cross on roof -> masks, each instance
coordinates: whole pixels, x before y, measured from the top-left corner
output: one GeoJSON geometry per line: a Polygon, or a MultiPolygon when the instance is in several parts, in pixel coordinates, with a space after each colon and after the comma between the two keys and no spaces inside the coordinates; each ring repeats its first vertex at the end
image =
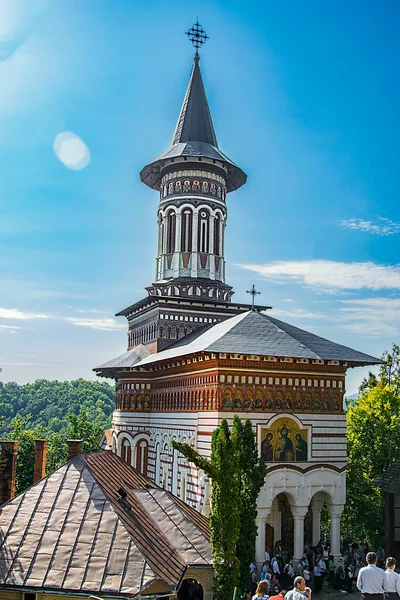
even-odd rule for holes
{"type": "Polygon", "coordinates": [[[197,56],[199,48],[210,38],[208,37],[203,29],[200,25],[197,18],[196,22],[186,33],[186,34],[192,43],[196,50],[196,54],[197,56]]]}
{"type": "Polygon", "coordinates": [[[261,294],[261,292],[257,291],[254,284],[253,283],[251,290],[246,291],[246,293],[248,293],[252,295],[252,309],[254,309],[255,303],[255,297],[257,294],[261,294]]]}

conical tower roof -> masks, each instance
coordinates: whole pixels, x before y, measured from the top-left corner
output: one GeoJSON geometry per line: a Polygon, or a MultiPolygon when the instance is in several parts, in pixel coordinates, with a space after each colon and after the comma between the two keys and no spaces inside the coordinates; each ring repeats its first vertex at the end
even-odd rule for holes
{"type": "Polygon", "coordinates": [[[227,172],[227,192],[234,191],[243,185],[247,181],[247,176],[241,169],[219,150],[216,136],[207,99],[199,65],[199,55],[196,53],[189,83],[177,123],[170,148],[145,167],[140,174],[142,182],[154,189],[159,189],[162,170],[166,163],[172,159],[177,163],[179,158],[186,161],[190,159],[194,161],[204,158],[221,163],[227,172]]]}
{"type": "Polygon", "coordinates": [[[196,53],[190,80],[172,140],[172,145],[184,142],[204,142],[218,148],[218,145],[207,99],[201,74],[199,64],[199,55],[196,53]]]}

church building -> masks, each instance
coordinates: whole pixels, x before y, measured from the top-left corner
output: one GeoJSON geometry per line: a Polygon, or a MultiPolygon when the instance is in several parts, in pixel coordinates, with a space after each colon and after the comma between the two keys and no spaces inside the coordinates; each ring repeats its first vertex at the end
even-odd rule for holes
{"type": "Polygon", "coordinates": [[[148,288],[146,297],[118,313],[128,320],[128,347],[127,352],[95,368],[98,375],[116,380],[116,395],[112,429],[112,450],[154,481],[206,515],[209,510],[210,483],[205,475],[171,447],[171,440],[189,443],[205,456],[210,456],[211,434],[224,417],[231,423],[235,414],[251,420],[256,434],[260,453],[268,465],[267,479],[258,499],[258,532],[256,560],[263,561],[265,549],[273,553],[277,542],[297,559],[302,556],[305,542],[312,544],[319,542],[321,509],[326,502],[331,518],[332,554],[340,554],[340,517],[346,500],[346,421],[343,409],[346,372],[348,368],[378,363],[377,359],[295,327],[269,316],[268,307],[253,304],[249,305],[232,302],[233,289],[225,281],[224,247],[228,195],[246,183],[246,173],[219,149],[200,70],[199,48],[207,37],[197,22],[188,33],[196,49],[190,80],[169,149],[143,168],[140,174],[143,183],[158,192],[158,241],[155,281],[148,288]]]}

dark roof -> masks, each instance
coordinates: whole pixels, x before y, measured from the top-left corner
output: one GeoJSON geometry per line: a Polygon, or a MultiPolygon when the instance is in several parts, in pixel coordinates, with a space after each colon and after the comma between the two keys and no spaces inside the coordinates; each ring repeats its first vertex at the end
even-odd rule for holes
{"type": "Polygon", "coordinates": [[[396,461],[388,468],[386,472],[379,476],[373,481],[372,485],[382,488],[386,492],[394,494],[400,494],[400,461],[396,461]]]}
{"type": "Polygon", "coordinates": [[[218,145],[202,78],[199,66],[199,56],[196,54],[189,83],[173,137],[172,141],[172,145],[184,142],[189,142],[194,141],[207,143],[218,148],[218,145]]]}
{"type": "Polygon", "coordinates": [[[77,456],[71,461],[0,508],[0,588],[27,588],[68,593],[79,592],[111,595],[120,598],[128,598],[156,586],[158,591],[172,592],[178,587],[188,565],[206,567],[212,566],[207,519],[202,515],[131,467],[110,451],[102,451],[94,454],[77,456]],[[126,492],[125,501],[121,501],[120,488],[126,492]]]}
{"type": "Polygon", "coordinates": [[[247,176],[241,169],[219,150],[209,107],[199,66],[199,57],[195,55],[195,60],[191,75],[170,148],[145,167],[140,174],[142,182],[152,188],[159,189],[160,181],[160,174],[166,160],[170,159],[185,158],[206,158],[221,162],[227,170],[227,192],[238,189],[246,182],[247,176]]]}
{"type": "MultiPolygon", "coordinates": [[[[173,344],[167,349],[155,354],[150,355],[137,362],[133,363],[131,359],[134,349],[117,358],[119,368],[132,367],[138,368],[156,362],[199,352],[206,352],[269,356],[345,361],[351,366],[371,365],[381,363],[379,359],[336,343],[276,319],[267,314],[254,311],[249,311],[235,316],[206,329],[195,331],[173,344]]],[[[114,360],[99,367],[103,369],[114,365],[114,360]]]]}

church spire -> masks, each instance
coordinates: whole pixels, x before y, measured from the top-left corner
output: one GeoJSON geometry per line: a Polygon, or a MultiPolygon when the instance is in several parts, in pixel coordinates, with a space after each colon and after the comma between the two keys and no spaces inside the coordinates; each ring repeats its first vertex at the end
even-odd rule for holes
{"type": "Polygon", "coordinates": [[[207,99],[199,65],[200,58],[197,51],[194,58],[194,64],[189,83],[172,140],[172,145],[185,142],[204,142],[218,148],[216,136],[207,99]]]}
{"type": "Polygon", "coordinates": [[[198,52],[199,48],[204,44],[208,37],[197,21],[187,34],[196,50],[194,61],[189,83],[170,147],[163,153],[143,168],[140,174],[142,182],[153,189],[161,190],[163,178],[174,164],[174,170],[179,170],[178,166],[188,169],[190,165],[200,166],[199,162],[203,161],[203,166],[207,164],[218,171],[225,181],[226,192],[232,192],[246,183],[247,175],[219,149],[199,65],[200,58],[198,52]]]}

